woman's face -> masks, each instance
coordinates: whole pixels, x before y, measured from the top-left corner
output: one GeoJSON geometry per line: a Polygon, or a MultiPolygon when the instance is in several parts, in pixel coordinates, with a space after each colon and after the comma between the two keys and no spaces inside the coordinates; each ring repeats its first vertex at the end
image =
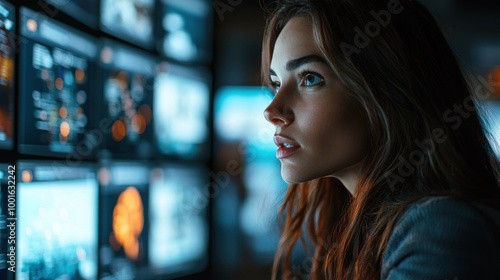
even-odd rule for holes
{"type": "Polygon", "coordinates": [[[304,17],[294,17],[286,25],[280,34],[275,44],[270,67],[270,78],[276,90],[276,95],[264,112],[266,119],[274,125],[276,129],[275,141],[278,147],[276,156],[281,160],[281,173],[284,180],[289,183],[299,183],[326,176],[341,177],[360,161],[368,141],[367,128],[360,105],[346,90],[327,63],[325,58],[316,45],[313,36],[313,28],[310,20],[304,17]]]}

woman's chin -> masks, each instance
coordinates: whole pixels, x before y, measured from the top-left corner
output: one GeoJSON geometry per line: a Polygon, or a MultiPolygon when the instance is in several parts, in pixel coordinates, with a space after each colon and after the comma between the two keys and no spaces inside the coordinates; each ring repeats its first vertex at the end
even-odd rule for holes
{"type": "Polygon", "coordinates": [[[297,184],[309,181],[315,179],[317,179],[313,176],[307,176],[307,174],[303,174],[299,172],[291,170],[287,170],[282,168],[281,173],[282,179],[288,184],[297,184]]]}

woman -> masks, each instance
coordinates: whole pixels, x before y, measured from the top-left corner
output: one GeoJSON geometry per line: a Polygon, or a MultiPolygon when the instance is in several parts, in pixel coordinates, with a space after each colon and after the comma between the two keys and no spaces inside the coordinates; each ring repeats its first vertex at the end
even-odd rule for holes
{"type": "Polygon", "coordinates": [[[268,20],[263,41],[262,70],[263,78],[275,94],[264,115],[276,128],[275,141],[283,179],[290,184],[281,209],[286,219],[274,266],[274,279],[281,273],[285,279],[405,279],[500,279],[500,204],[499,163],[483,129],[476,100],[487,97],[489,92],[471,90],[455,57],[431,14],[416,0],[281,0],[268,20]],[[299,239],[312,241],[315,250],[312,258],[297,266],[290,265],[292,252],[299,239]]]}

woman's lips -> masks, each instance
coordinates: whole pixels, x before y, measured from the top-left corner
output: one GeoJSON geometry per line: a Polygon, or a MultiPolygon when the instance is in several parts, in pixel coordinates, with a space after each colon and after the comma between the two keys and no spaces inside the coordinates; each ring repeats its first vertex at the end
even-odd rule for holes
{"type": "Polygon", "coordinates": [[[275,144],[279,147],[276,153],[276,157],[279,159],[283,159],[289,157],[295,153],[299,148],[300,150],[300,145],[290,138],[282,135],[276,135],[274,136],[274,140],[275,144]]]}

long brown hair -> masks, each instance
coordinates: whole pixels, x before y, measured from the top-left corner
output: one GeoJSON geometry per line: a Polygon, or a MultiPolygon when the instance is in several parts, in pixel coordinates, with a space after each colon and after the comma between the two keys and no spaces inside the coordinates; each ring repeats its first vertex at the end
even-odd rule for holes
{"type": "Polygon", "coordinates": [[[355,193],[351,195],[338,179],[332,178],[319,178],[312,181],[289,186],[280,212],[285,216],[283,231],[274,265],[273,279],[277,278],[281,267],[283,279],[300,279],[301,272],[294,271],[291,266],[291,254],[298,240],[310,239],[315,247],[311,266],[305,267],[310,279],[379,279],[382,257],[395,221],[410,204],[425,196],[451,195],[459,199],[479,201],[499,208],[499,164],[483,128],[476,95],[462,72],[459,64],[436,21],[426,8],[416,1],[400,0],[400,7],[389,6],[398,1],[358,0],[282,0],[276,2],[276,6],[268,19],[263,39],[262,76],[264,82],[269,83],[269,68],[276,39],[288,21],[294,16],[305,16],[312,22],[315,41],[332,69],[355,99],[362,105],[369,125],[370,145],[362,162],[362,172],[357,180],[355,193]]]}

